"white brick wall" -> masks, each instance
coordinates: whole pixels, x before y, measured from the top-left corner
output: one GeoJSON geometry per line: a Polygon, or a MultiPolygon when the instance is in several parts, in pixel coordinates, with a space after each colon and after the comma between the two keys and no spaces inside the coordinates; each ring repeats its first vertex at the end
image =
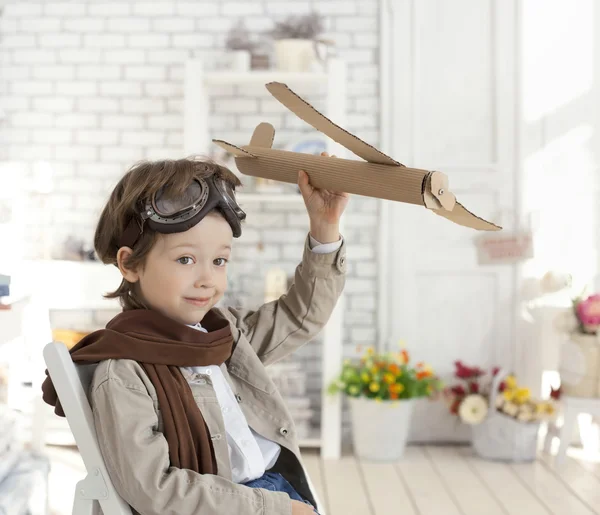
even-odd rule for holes
{"type": "MultiPolygon", "coordinates": [[[[183,64],[188,57],[204,57],[209,67],[220,60],[225,33],[243,15],[252,31],[267,31],[275,20],[290,14],[307,12],[313,6],[326,16],[327,35],[336,41],[339,55],[348,63],[348,128],[373,144],[378,144],[378,3],[374,0],[322,0],[317,4],[302,0],[94,1],[65,2],[5,0],[6,8],[0,20],[0,105],[7,117],[0,124],[0,159],[11,159],[15,170],[25,169],[29,175],[37,159],[47,160],[55,168],[55,188],[43,224],[28,227],[28,254],[40,255],[41,232],[49,225],[58,245],[70,234],[91,240],[97,216],[110,190],[127,168],[137,160],[182,156],[183,126],[183,64]]],[[[308,224],[302,204],[277,205],[262,203],[245,206],[249,214],[242,239],[236,243],[231,279],[231,296],[251,306],[260,304],[262,277],[271,265],[281,266],[291,275],[300,256],[308,224]]],[[[356,345],[376,342],[378,202],[354,196],[346,215],[349,270],[346,292],[348,297],[344,355],[353,355],[356,345]]],[[[269,120],[278,128],[276,145],[311,130],[258,88],[219,87],[212,89],[210,128],[216,136],[236,142],[245,142],[258,121],[269,120]]],[[[319,345],[311,345],[299,353],[311,371],[311,393],[317,400],[320,383],[319,345]]],[[[83,320],[86,329],[106,321],[102,317],[88,312],[83,320]]],[[[323,88],[306,93],[317,107],[324,105],[323,88]]],[[[55,319],[67,324],[65,313],[55,319]]]]}

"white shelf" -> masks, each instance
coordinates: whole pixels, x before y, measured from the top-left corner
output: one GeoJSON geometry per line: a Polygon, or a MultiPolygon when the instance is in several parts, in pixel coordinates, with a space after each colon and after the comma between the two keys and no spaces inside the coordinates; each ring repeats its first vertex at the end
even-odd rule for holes
{"type": "Polygon", "coordinates": [[[236,199],[241,203],[245,202],[252,203],[264,202],[277,203],[301,203],[303,199],[302,195],[298,194],[282,193],[255,193],[247,194],[241,193],[236,195],[236,199]]]}
{"type": "Polygon", "coordinates": [[[231,71],[221,71],[205,72],[204,77],[205,83],[211,85],[234,84],[243,84],[254,83],[265,84],[273,81],[293,84],[308,83],[320,83],[325,84],[328,79],[328,74],[324,72],[285,72],[274,70],[252,70],[247,72],[231,71]]]}

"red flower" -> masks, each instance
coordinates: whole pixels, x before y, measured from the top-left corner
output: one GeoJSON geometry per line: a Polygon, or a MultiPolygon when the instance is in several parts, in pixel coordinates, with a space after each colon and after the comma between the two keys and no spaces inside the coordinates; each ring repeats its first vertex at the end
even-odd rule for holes
{"type": "Polygon", "coordinates": [[[464,396],[466,393],[465,388],[461,385],[456,385],[452,387],[451,387],[450,391],[455,394],[460,396],[464,396]]]}
{"type": "Polygon", "coordinates": [[[458,414],[458,410],[461,402],[461,399],[456,399],[452,404],[450,408],[450,413],[453,414],[458,414]]]}
{"type": "Polygon", "coordinates": [[[500,369],[500,367],[493,367],[492,372],[492,376],[496,376],[500,369]]]}
{"type": "Polygon", "coordinates": [[[473,394],[479,393],[479,384],[475,382],[471,382],[470,381],[469,386],[470,393],[475,393],[473,394]]]}
{"type": "Polygon", "coordinates": [[[456,369],[455,372],[455,376],[461,379],[470,379],[479,377],[484,375],[484,371],[478,367],[470,367],[465,365],[460,361],[456,361],[455,364],[456,369]]]}
{"type": "Polygon", "coordinates": [[[504,391],[506,388],[506,382],[504,381],[502,381],[499,386],[499,392],[504,392],[504,391]]]}
{"type": "Polygon", "coordinates": [[[550,397],[555,400],[559,400],[560,398],[561,393],[561,389],[559,386],[559,388],[555,390],[555,389],[551,387],[551,390],[550,397]]]}

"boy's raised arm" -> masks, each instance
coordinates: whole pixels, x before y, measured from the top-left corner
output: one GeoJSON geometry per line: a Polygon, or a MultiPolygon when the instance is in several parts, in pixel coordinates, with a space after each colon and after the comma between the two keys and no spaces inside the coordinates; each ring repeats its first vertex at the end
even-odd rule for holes
{"type": "Polygon", "coordinates": [[[345,243],[342,239],[340,248],[333,252],[322,254],[311,250],[309,237],[306,239],[302,262],[296,267],[294,282],[287,293],[277,300],[263,305],[257,311],[229,308],[223,313],[231,320],[238,330],[245,334],[258,356],[265,365],[273,363],[290,354],[315,337],[326,324],[331,315],[345,284],[346,262],[345,243]]]}

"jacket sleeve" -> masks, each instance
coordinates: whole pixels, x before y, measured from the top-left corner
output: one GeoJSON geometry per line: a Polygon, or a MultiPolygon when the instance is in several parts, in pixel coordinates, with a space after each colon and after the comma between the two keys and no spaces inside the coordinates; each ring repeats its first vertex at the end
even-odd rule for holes
{"type": "Polygon", "coordinates": [[[107,377],[90,392],[98,441],[107,469],[117,491],[130,506],[142,515],[221,515],[229,512],[241,515],[291,515],[291,503],[287,494],[252,488],[237,484],[217,475],[201,474],[185,469],[170,467],[167,442],[163,434],[157,431],[158,418],[153,401],[139,378],[107,377]]]}
{"type": "Polygon", "coordinates": [[[343,290],[346,274],[346,247],[344,239],[338,250],[328,253],[318,253],[311,251],[307,236],[302,261],[296,269],[293,283],[288,292],[275,301],[267,303],[254,311],[227,307],[226,314],[239,331],[244,333],[257,355],[266,366],[287,356],[315,337],[327,323],[343,290]]]}

